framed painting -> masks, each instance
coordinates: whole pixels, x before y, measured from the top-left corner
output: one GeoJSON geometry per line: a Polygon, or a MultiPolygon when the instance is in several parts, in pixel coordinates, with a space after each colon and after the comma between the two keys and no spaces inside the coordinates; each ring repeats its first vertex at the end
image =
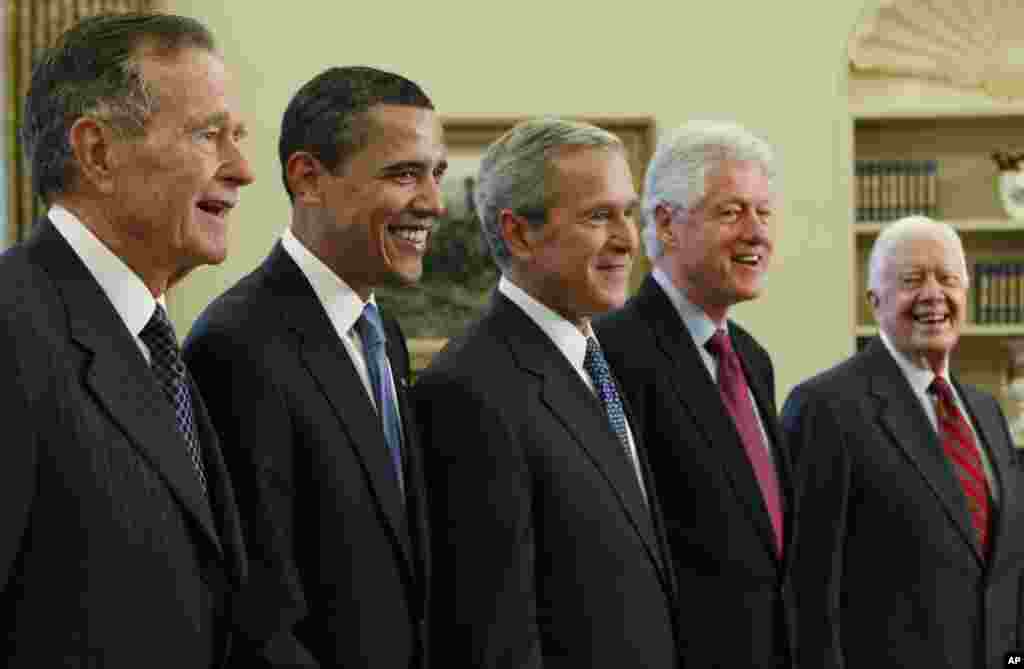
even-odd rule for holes
{"type": "MultiPolygon", "coordinates": [[[[443,347],[448,338],[459,333],[478,317],[487,304],[499,276],[475,215],[472,197],[479,161],[487,146],[525,117],[508,116],[492,117],[448,116],[443,121],[448,152],[449,168],[442,184],[448,214],[433,231],[425,260],[423,277],[417,286],[381,286],[376,291],[377,301],[398,318],[408,339],[413,369],[418,370],[426,366],[431,356],[443,347]]],[[[637,190],[641,188],[645,169],[654,149],[656,138],[653,117],[574,117],[615,133],[624,143],[637,190]]],[[[646,272],[649,264],[641,257],[634,269],[632,284],[635,288],[646,272]]]]}

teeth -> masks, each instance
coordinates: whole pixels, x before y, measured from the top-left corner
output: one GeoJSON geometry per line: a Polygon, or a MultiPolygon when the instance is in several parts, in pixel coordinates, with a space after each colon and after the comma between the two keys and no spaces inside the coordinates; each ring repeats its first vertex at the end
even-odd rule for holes
{"type": "Polygon", "coordinates": [[[746,263],[756,263],[760,260],[760,256],[755,254],[749,254],[743,255],[734,256],[734,259],[739,262],[746,263]]]}
{"type": "Polygon", "coordinates": [[[929,316],[916,316],[915,319],[919,322],[930,324],[939,323],[945,321],[947,317],[944,315],[933,315],[929,316]]]}
{"type": "Polygon", "coordinates": [[[391,231],[394,235],[408,241],[418,244],[425,244],[429,233],[429,231],[425,229],[393,228],[391,231]]]}

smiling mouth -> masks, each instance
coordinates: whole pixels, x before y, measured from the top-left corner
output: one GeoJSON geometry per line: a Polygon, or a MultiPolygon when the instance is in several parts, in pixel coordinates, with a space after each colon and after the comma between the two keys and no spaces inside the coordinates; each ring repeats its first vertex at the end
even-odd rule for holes
{"type": "Polygon", "coordinates": [[[761,263],[763,256],[760,254],[738,254],[731,257],[732,262],[750,267],[757,267],[761,263]]]}
{"type": "Polygon", "coordinates": [[[935,326],[949,322],[951,319],[949,314],[923,313],[925,314],[917,314],[913,315],[914,322],[920,325],[927,326],[935,326]]]}
{"type": "Polygon", "coordinates": [[[387,228],[389,234],[396,238],[413,245],[420,251],[424,251],[432,228],[430,224],[400,224],[396,225],[392,225],[387,228]]]}

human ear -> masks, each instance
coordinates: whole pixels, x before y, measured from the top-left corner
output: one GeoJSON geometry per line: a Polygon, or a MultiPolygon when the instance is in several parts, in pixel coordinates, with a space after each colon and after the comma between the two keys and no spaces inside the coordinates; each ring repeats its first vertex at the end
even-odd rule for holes
{"type": "Polygon", "coordinates": [[[292,154],[287,160],[285,169],[288,186],[293,194],[295,204],[303,204],[309,206],[317,206],[323,204],[323,195],[321,190],[320,177],[326,175],[326,170],[320,162],[311,153],[299,151],[292,154]]]}
{"type": "Polygon", "coordinates": [[[676,246],[676,241],[674,233],[672,229],[673,213],[670,207],[663,203],[659,203],[654,210],[654,223],[656,227],[656,236],[663,246],[667,248],[671,248],[676,246]]]}
{"type": "Polygon", "coordinates": [[[529,223],[527,219],[507,209],[503,209],[499,213],[498,225],[501,235],[510,254],[514,258],[521,260],[529,260],[533,253],[531,236],[529,232],[529,223]]]}
{"type": "Polygon", "coordinates": [[[115,170],[121,158],[118,149],[123,148],[123,142],[116,137],[112,128],[108,125],[92,117],[84,116],[77,119],[72,125],[69,132],[69,143],[77,164],[79,178],[91,184],[102,193],[109,194],[113,193],[115,188],[115,170]]]}

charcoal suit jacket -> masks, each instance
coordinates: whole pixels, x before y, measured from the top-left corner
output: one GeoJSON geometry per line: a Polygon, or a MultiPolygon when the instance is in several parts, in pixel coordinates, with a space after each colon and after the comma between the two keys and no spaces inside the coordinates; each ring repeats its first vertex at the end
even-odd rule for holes
{"type": "Polygon", "coordinates": [[[409,361],[405,340],[396,322],[383,313],[389,358],[404,428],[404,495],[399,487],[378,415],[355,367],[319,299],[300,268],[278,242],[260,266],[217,299],[201,314],[185,343],[185,357],[207,399],[235,484],[252,566],[239,617],[252,656],[239,655],[238,667],[384,667],[402,669],[424,667],[428,561],[426,513],[413,408],[407,397],[409,361]]]}
{"type": "Polygon", "coordinates": [[[777,472],[784,509],[783,523],[785,543],[782,560],[777,555],[774,534],[762,493],[737,430],[682,318],[656,280],[650,275],[623,308],[598,320],[595,326],[612,367],[623,386],[644,432],[647,451],[660,494],[680,592],[680,622],[684,664],[688,667],[791,667],[796,632],[790,587],[788,554],[797,530],[789,454],[776,418],[773,365],[767,353],[739,324],[729,322],[729,332],[765,428],[777,472]]]}
{"type": "Polygon", "coordinates": [[[0,459],[0,653],[6,667],[200,668],[222,666],[231,645],[230,607],[245,573],[245,558],[235,503],[216,437],[197,389],[191,385],[194,416],[208,480],[208,496],[204,495],[170,405],[134,338],[91,273],[49,220],[40,220],[29,239],[0,255],[0,413],[3,417],[0,459]]]}
{"type": "Polygon", "coordinates": [[[676,596],[654,484],[647,464],[641,431],[631,422],[650,503],[645,501],[636,473],[597,398],[551,339],[519,306],[497,291],[486,315],[436,356],[415,387],[417,414],[422,423],[428,486],[433,513],[435,666],[493,668],[623,668],[670,669],[678,666],[674,613],[676,596]]]}
{"type": "Polygon", "coordinates": [[[953,669],[1003,667],[1006,652],[1020,648],[1022,625],[1022,569],[1024,565],[1024,519],[1021,512],[1022,495],[1007,423],[993,397],[952,378],[992,467],[999,500],[992,505],[991,555],[982,557],[960,484],[922,405],[889,350],[877,337],[861,353],[797,386],[784,403],[783,423],[795,450],[800,469],[802,524],[794,555],[794,584],[800,618],[800,667],[884,669],[913,666],[953,669]]]}

